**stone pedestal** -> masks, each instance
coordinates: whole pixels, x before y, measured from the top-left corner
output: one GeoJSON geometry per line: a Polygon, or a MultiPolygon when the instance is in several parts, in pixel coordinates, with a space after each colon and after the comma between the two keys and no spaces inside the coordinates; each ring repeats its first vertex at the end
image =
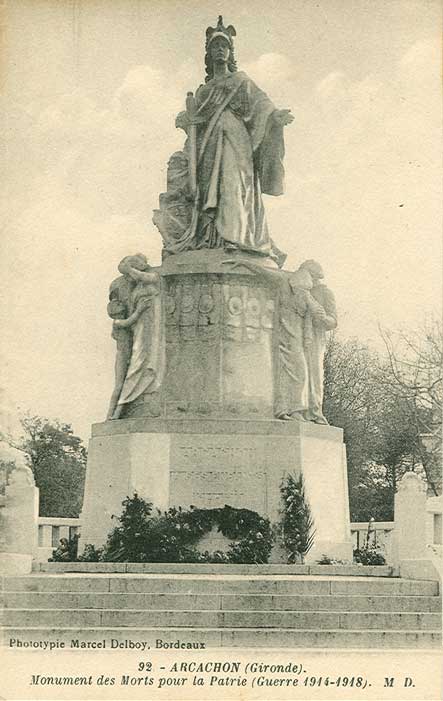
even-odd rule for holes
{"type": "Polygon", "coordinates": [[[137,398],[124,405],[120,418],[94,426],[89,452],[82,526],[82,544],[102,545],[114,524],[110,516],[122,514],[122,500],[136,492],[162,510],[172,506],[209,508],[228,506],[253,510],[275,523],[279,520],[281,507],[280,486],[284,475],[303,473],[308,497],[315,520],[315,546],[309,555],[311,560],[325,554],[333,558],[351,559],[347,480],[342,431],[333,427],[295,421],[283,422],[274,419],[279,363],[279,294],[274,275],[260,273],[276,271],[274,261],[257,254],[216,249],[188,252],[168,257],[156,271],[161,278],[162,318],[164,333],[164,372],[160,390],[140,392],[137,398]],[[244,266],[232,266],[233,262],[255,262],[257,275],[244,266]]]}
{"type": "Polygon", "coordinates": [[[185,418],[189,417],[214,418],[273,418],[276,347],[278,341],[276,330],[277,301],[275,288],[244,268],[231,268],[229,261],[250,260],[265,268],[275,267],[272,261],[259,255],[235,252],[228,254],[218,249],[187,252],[167,258],[157,271],[162,277],[163,322],[165,330],[165,374],[161,391],[143,394],[122,409],[122,418],[151,417],[185,418]]]}
{"type": "Polygon", "coordinates": [[[94,425],[90,446],[82,523],[82,545],[89,543],[101,546],[115,523],[111,519],[112,514],[120,516],[122,500],[136,492],[162,510],[172,506],[221,507],[227,504],[233,507],[251,509],[275,522],[279,520],[281,506],[280,483],[288,472],[295,476],[303,472],[307,495],[315,521],[316,534],[315,545],[308,558],[311,562],[324,554],[337,558],[352,559],[352,550],[350,537],[347,480],[342,431],[333,427],[304,422],[283,422],[275,420],[148,419],[139,418],[110,421],[94,425]]]}

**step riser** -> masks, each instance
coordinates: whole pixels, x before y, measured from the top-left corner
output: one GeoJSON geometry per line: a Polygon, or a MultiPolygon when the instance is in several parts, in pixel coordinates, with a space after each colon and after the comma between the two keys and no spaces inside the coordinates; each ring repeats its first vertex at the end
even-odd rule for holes
{"type": "Polygon", "coordinates": [[[39,563],[36,567],[36,572],[45,572],[49,574],[74,572],[81,573],[126,573],[135,574],[139,573],[178,574],[209,574],[230,575],[234,574],[271,575],[310,575],[333,576],[370,576],[383,577],[398,576],[395,568],[388,566],[330,565],[301,565],[269,564],[265,565],[217,564],[157,563],[39,563]]]}
{"type": "Polygon", "coordinates": [[[218,579],[189,579],[142,577],[117,577],[113,578],[99,577],[32,577],[26,578],[5,578],[3,590],[7,591],[104,592],[153,593],[234,594],[327,595],[331,594],[344,595],[365,595],[369,596],[384,595],[394,596],[409,595],[419,595],[434,596],[438,594],[438,582],[388,579],[374,580],[362,580],[357,578],[351,581],[341,580],[300,580],[296,578],[287,580],[263,579],[224,580],[218,579]]]}
{"type": "Polygon", "coordinates": [[[3,607],[8,608],[36,608],[40,609],[69,608],[99,609],[176,610],[241,610],[346,611],[413,612],[441,612],[441,601],[440,597],[412,596],[391,597],[387,596],[372,597],[364,596],[335,596],[297,595],[293,596],[251,595],[236,596],[228,595],[159,594],[63,593],[52,593],[38,592],[26,593],[6,592],[3,596],[3,607]]]}
{"type": "Polygon", "coordinates": [[[110,611],[71,610],[68,614],[65,610],[23,610],[7,609],[0,613],[0,624],[6,626],[22,626],[27,627],[42,626],[53,627],[57,626],[102,627],[134,627],[139,626],[162,627],[202,627],[257,628],[336,629],[365,630],[369,629],[388,630],[431,630],[438,629],[440,622],[439,614],[385,613],[355,613],[256,611],[110,611]]]}
{"type": "Polygon", "coordinates": [[[328,631],[284,630],[199,630],[182,628],[172,629],[104,629],[96,631],[77,629],[34,629],[22,630],[12,627],[4,630],[4,645],[9,646],[10,639],[19,639],[22,643],[44,641],[64,641],[69,648],[72,640],[78,639],[82,641],[105,641],[106,649],[111,649],[111,639],[124,643],[130,639],[133,643],[145,640],[152,649],[156,649],[156,640],[172,644],[178,640],[195,644],[195,650],[200,642],[208,648],[218,647],[267,648],[273,647],[296,648],[316,647],[345,648],[407,648],[411,649],[438,648],[441,644],[441,635],[436,632],[418,632],[420,633],[369,631],[328,631]]]}

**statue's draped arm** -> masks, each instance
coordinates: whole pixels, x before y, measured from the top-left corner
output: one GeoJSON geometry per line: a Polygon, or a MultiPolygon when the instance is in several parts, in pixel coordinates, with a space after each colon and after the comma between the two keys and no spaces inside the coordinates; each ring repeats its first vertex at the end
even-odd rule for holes
{"type": "MultiPolygon", "coordinates": [[[[282,124],[274,120],[273,116],[277,111],[275,106],[266,94],[250,79],[243,72],[239,72],[236,76],[235,84],[229,93],[218,105],[208,122],[201,139],[198,157],[199,162],[202,158],[207,144],[213,130],[224,111],[228,107],[242,119],[248,131],[254,156],[255,167],[259,174],[262,193],[276,196],[284,193],[284,170],[283,166],[284,148],[283,128],[282,124]]],[[[196,97],[198,105],[197,115],[202,116],[210,103],[217,99],[216,94],[216,85],[213,90],[202,99],[202,89],[197,90],[196,97]]]]}
{"type": "Polygon", "coordinates": [[[141,298],[138,302],[136,308],[132,314],[128,318],[124,319],[118,319],[114,320],[114,326],[117,328],[128,328],[134,324],[137,320],[142,312],[146,310],[151,304],[151,299],[141,298]]]}
{"type": "Polygon", "coordinates": [[[274,120],[273,116],[276,111],[276,107],[265,93],[252,81],[248,79],[247,86],[249,112],[245,118],[245,122],[251,137],[255,163],[258,170],[262,193],[277,196],[284,193],[284,173],[283,160],[285,151],[284,147],[283,126],[274,120]]]}
{"type": "Polygon", "coordinates": [[[337,315],[335,299],[333,293],[324,285],[320,285],[313,288],[312,292],[315,303],[321,309],[313,310],[312,309],[314,326],[318,326],[327,331],[334,330],[337,326],[337,315]]]}

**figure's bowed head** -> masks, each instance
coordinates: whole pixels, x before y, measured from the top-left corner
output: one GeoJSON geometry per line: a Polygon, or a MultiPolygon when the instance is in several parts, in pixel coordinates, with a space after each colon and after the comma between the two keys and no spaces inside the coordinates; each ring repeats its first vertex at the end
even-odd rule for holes
{"type": "Polygon", "coordinates": [[[318,284],[320,280],[324,278],[324,273],[322,267],[318,262],[313,259],[308,259],[301,264],[299,269],[308,271],[312,278],[314,283],[314,285],[318,284]]]}
{"type": "Polygon", "coordinates": [[[291,273],[289,279],[290,285],[292,289],[300,289],[308,291],[312,289],[313,285],[313,278],[308,270],[299,268],[299,269],[291,273]]]}
{"type": "Polygon", "coordinates": [[[145,255],[140,253],[136,253],[138,254],[127,256],[122,259],[118,266],[118,269],[120,273],[129,279],[133,279],[131,272],[132,270],[145,271],[149,270],[150,266],[145,255]]]}

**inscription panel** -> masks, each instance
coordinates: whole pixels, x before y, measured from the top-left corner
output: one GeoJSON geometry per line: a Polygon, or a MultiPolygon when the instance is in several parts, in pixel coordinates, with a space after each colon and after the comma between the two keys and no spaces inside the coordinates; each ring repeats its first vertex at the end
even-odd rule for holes
{"type": "Polygon", "coordinates": [[[250,436],[244,435],[203,434],[172,434],[171,439],[171,467],[175,470],[185,471],[195,469],[206,471],[228,469],[254,472],[266,469],[266,436],[254,436],[252,441],[250,436]]]}
{"type": "Polygon", "coordinates": [[[192,504],[201,508],[221,507],[226,504],[239,508],[248,508],[265,515],[267,509],[267,470],[266,437],[261,436],[206,434],[195,434],[179,435],[172,435],[170,459],[171,470],[170,477],[170,501],[171,505],[188,507],[192,504]]]}
{"type": "Polygon", "coordinates": [[[222,468],[228,464],[233,465],[238,464],[246,467],[250,469],[263,463],[256,448],[238,446],[220,445],[195,446],[184,442],[176,447],[176,454],[179,464],[184,468],[191,468],[197,465],[206,464],[208,468],[218,467],[222,468]]]}
{"type": "Polygon", "coordinates": [[[204,508],[222,507],[226,504],[239,508],[250,508],[263,515],[266,509],[266,476],[264,472],[248,473],[241,470],[207,471],[192,470],[184,472],[177,471],[171,472],[170,493],[170,502],[174,505],[194,506],[204,508]],[[251,484],[254,486],[251,494],[251,484]]]}

